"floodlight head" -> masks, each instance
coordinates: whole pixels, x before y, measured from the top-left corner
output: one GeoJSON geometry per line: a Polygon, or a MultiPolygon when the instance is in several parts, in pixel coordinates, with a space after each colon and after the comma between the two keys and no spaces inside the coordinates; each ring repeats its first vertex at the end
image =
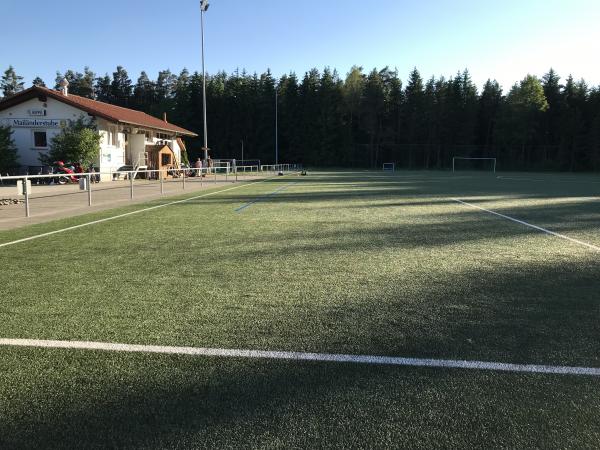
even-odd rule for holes
{"type": "Polygon", "coordinates": [[[201,0],[200,4],[201,8],[202,11],[205,12],[207,11],[210,5],[208,1],[209,0],[201,0]]]}

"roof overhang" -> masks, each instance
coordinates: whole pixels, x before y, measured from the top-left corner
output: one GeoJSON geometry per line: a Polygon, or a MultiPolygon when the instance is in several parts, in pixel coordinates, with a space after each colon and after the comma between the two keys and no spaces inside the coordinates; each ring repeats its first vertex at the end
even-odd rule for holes
{"type": "MultiPolygon", "coordinates": [[[[132,121],[125,121],[104,113],[95,108],[80,104],[59,92],[49,89],[35,86],[18,93],[11,97],[0,101],[0,111],[2,111],[29,100],[36,98],[41,99],[45,97],[54,99],[87,113],[88,115],[101,118],[114,123],[129,125],[171,133],[182,136],[197,137],[197,134],[174,125],[172,126],[177,129],[145,124],[132,121]]],[[[104,105],[116,106],[100,102],[97,102],[104,105]]],[[[130,110],[140,114],[140,111],[130,110]]],[[[89,102],[96,102],[88,98],[89,102]]],[[[151,116],[154,119],[159,120],[151,116]]]]}
{"type": "Polygon", "coordinates": [[[185,131],[180,131],[152,126],[141,124],[129,121],[116,121],[113,119],[102,117],[107,120],[124,125],[127,125],[137,127],[146,128],[148,129],[162,131],[178,135],[193,137],[199,136],[195,133],[185,130],[185,131]]]}

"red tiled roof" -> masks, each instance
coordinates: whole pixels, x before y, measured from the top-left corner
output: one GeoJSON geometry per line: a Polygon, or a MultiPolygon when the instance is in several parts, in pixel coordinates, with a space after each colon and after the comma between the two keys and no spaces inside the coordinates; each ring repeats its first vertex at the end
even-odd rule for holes
{"type": "Polygon", "coordinates": [[[42,87],[35,86],[0,102],[0,111],[41,95],[44,95],[84,111],[91,115],[103,118],[109,121],[125,124],[145,127],[162,131],[168,131],[177,133],[183,135],[196,137],[197,134],[185,129],[169,123],[140,111],[130,109],[117,106],[70,94],[66,97],[60,92],[42,87]]]}

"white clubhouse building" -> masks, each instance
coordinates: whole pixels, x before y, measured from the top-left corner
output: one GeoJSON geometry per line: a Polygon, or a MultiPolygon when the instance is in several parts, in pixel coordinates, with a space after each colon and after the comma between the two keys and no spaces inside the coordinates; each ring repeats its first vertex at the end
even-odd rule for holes
{"type": "Polygon", "coordinates": [[[60,91],[39,87],[32,87],[0,102],[0,125],[10,127],[13,131],[13,139],[18,151],[20,165],[29,170],[30,174],[36,174],[41,165],[39,155],[48,152],[52,138],[72,122],[80,118],[93,119],[101,138],[101,150],[99,158],[95,165],[103,173],[109,173],[125,166],[136,168],[146,167],[159,170],[180,166],[185,144],[181,138],[198,136],[192,132],[167,122],[166,117],[162,120],[141,112],[69,94],[66,86],[60,91]]]}

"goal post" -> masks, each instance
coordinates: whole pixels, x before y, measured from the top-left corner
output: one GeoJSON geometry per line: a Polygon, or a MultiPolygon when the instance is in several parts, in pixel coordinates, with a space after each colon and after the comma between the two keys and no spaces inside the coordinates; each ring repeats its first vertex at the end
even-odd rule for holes
{"type": "Polygon", "coordinates": [[[394,172],[395,172],[395,163],[384,163],[383,166],[383,171],[394,172]]]}
{"type": "Polygon", "coordinates": [[[497,158],[493,158],[485,157],[487,158],[467,157],[453,157],[452,164],[452,171],[455,172],[457,171],[457,162],[464,161],[475,161],[480,162],[485,161],[489,161],[493,172],[495,175],[497,168],[497,158]]]}

